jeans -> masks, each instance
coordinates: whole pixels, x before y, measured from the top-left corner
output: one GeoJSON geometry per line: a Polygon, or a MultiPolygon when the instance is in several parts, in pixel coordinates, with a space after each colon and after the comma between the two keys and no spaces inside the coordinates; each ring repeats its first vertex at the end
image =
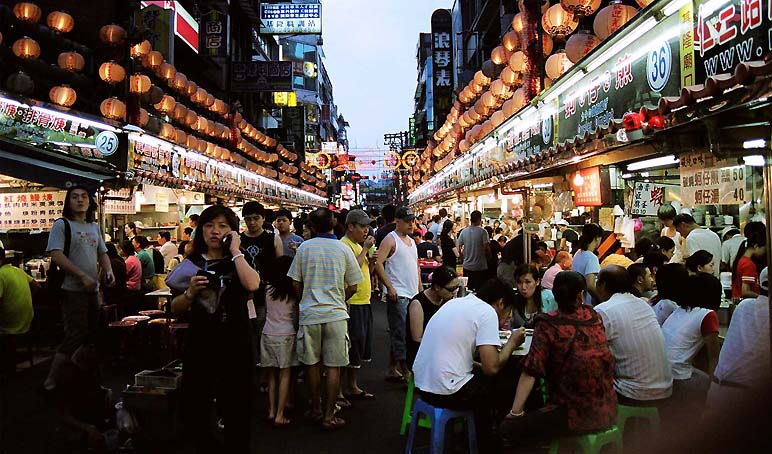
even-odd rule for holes
{"type": "Polygon", "coordinates": [[[398,297],[396,302],[387,301],[387,315],[390,333],[391,347],[391,351],[395,361],[406,361],[407,357],[406,338],[406,320],[407,308],[410,302],[410,298],[406,297],[398,297]]]}

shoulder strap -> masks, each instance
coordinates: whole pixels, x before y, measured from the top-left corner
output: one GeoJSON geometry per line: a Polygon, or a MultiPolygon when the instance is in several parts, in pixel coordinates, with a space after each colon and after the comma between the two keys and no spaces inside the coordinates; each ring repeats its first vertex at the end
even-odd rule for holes
{"type": "Polygon", "coordinates": [[[72,233],[71,232],[71,227],[68,220],[64,216],[60,218],[64,223],[64,231],[65,239],[64,248],[63,252],[66,257],[69,257],[72,233]]]}

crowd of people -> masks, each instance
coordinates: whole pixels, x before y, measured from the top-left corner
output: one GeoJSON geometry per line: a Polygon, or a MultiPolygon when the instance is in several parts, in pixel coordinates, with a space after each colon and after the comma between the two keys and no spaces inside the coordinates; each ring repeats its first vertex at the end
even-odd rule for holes
{"type": "MultiPolygon", "coordinates": [[[[69,188],[63,216],[52,228],[48,248],[55,264],[48,276],[60,276],[65,336],[54,357],[42,393],[60,395],[68,369],[89,356],[82,351],[93,345],[100,287],[105,300],[119,305],[123,314],[133,314],[142,306],[142,295],[158,286],[159,275],[172,292],[171,313],[191,324],[184,343],[181,413],[193,452],[214,452],[220,448],[210,423],[213,413],[219,416],[227,452],[246,452],[250,448],[250,415],[261,412],[276,428],[295,423],[289,412],[298,404],[307,408],[303,418],[331,431],[348,425],[339,412],[356,400],[377,398],[361,386],[358,372],[372,360],[373,300],[386,304],[390,349],[386,379],[403,385],[413,380],[419,397],[433,406],[474,410],[480,452],[494,452],[501,443],[516,445],[539,443],[567,432],[581,433],[605,429],[616,423],[617,405],[656,407],[669,425],[703,414],[711,421],[725,421],[738,399],[749,399],[769,378],[768,271],[762,266],[766,248],[766,227],[757,221],[723,232],[724,239],[667,205],[659,213],[663,226],[660,237],[639,242],[626,259],[600,260],[596,251],[607,234],[597,224],[585,224],[578,234],[563,222],[556,225],[562,239],[553,250],[521,229],[483,224],[482,213],[473,210],[468,223],[451,219],[444,208],[427,223],[407,207],[386,206],[379,214],[356,209],[337,213],[322,207],[295,220],[287,209],[273,212],[252,201],[242,207],[243,228],[232,209],[215,204],[193,218],[180,243],[175,245],[166,231],[159,234],[159,249],[151,247],[136,225],[127,225],[125,242],[105,244],[94,221],[95,201],[83,187],[69,188]],[[718,312],[725,291],[718,277],[721,270],[732,271],[731,295],[739,305],[720,349],[718,312]],[[268,409],[254,410],[250,396],[265,383],[268,409]],[[428,272],[420,267],[422,258],[442,263],[428,272]],[[512,355],[532,335],[527,355],[512,355]],[[457,291],[465,287],[473,293],[458,298],[457,291]]],[[[4,251],[0,248],[0,299],[33,291],[35,282],[6,269],[4,251]]],[[[87,423],[73,426],[93,436],[94,426],[87,423]]]]}

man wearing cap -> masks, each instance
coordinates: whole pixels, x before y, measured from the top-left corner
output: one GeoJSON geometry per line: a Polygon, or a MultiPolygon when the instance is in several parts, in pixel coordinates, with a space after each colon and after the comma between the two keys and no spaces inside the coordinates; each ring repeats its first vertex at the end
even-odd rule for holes
{"type": "Polygon", "coordinates": [[[568,221],[564,219],[561,219],[555,222],[560,234],[560,241],[558,250],[563,251],[572,252],[573,247],[578,243],[579,236],[577,232],[569,227],[568,221]],[[569,247],[568,242],[572,245],[569,247]]]}
{"type": "Polygon", "coordinates": [[[721,233],[721,239],[722,239],[720,271],[725,272],[731,272],[733,263],[736,257],[741,244],[745,239],[738,228],[733,226],[728,226],[721,233]]]}
{"type": "Polygon", "coordinates": [[[369,226],[372,220],[363,210],[356,209],[349,212],[345,220],[346,228],[346,235],[340,240],[351,249],[360,267],[363,279],[357,286],[357,291],[347,302],[349,306],[349,313],[348,326],[350,343],[349,356],[349,365],[347,371],[347,376],[343,386],[346,393],[357,399],[371,399],[375,397],[360,388],[357,381],[358,371],[363,363],[372,361],[371,350],[371,335],[373,319],[370,301],[371,294],[370,265],[371,258],[367,255],[375,243],[375,238],[369,234],[369,226]]]}
{"type": "Polygon", "coordinates": [[[391,342],[391,352],[393,361],[390,372],[387,378],[405,381],[409,373],[407,362],[406,337],[406,317],[407,307],[412,297],[422,291],[418,262],[417,247],[411,236],[414,229],[415,214],[407,207],[400,207],[395,211],[396,229],[385,237],[378,249],[376,271],[382,283],[387,290],[384,296],[387,303],[387,312],[391,342]]]}

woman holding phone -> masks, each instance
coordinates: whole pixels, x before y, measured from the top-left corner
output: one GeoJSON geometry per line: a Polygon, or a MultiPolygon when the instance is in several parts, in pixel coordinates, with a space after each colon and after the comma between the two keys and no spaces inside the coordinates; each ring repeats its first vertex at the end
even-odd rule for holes
{"type": "Polygon", "coordinates": [[[217,442],[210,424],[215,397],[224,422],[225,451],[231,453],[245,453],[249,451],[252,383],[254,363],[247,306],[249,293],[258,290],[261,276],[249,265],[241,251],[237,217],[233,211],[223,205],[213,205],[202,212],[193,240],[193,251],[167,278],[168,285],[176,295],[172,302],[172,311],[176,316],[190,311],[190,327],[187,335],[182,382],[182,404],[186,430],[189,435],[186,440],[199,453],[218,452],[223,449],[217,442]]]}

